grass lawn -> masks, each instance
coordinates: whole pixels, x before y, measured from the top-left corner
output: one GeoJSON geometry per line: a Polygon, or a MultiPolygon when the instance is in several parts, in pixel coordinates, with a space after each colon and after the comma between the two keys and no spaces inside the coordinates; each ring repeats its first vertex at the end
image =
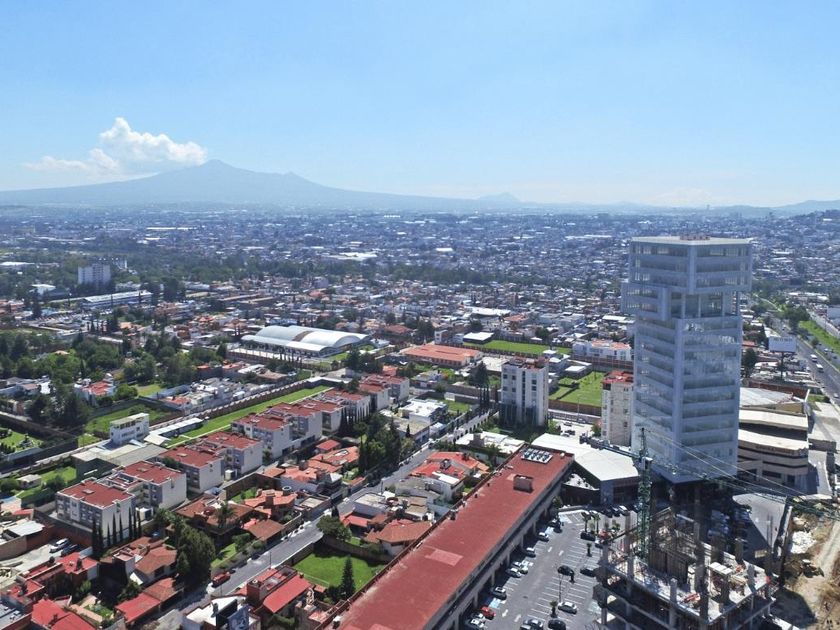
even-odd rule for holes
{"type": "MultiPolygon", "coordinates": [[[[514,342],[494,339],[484,344],[464,344],[470,347],[490,352],[494,350],[520,353],[534,355],[541,355],[544,350],[552,349],[547,345],[522,342],[514,342]]],[[[554,348],[554,350],[560,354],[567,354],[571,351],[566,348],[554,348]]]]}
{"type": "Polygon", "coordinates": [[[102,441],[102,439],[90,433],[83,433],[78,439],[78,446],[81,447],[96,443],[102,441]]]}
{"type": "Polygon", "coordinates": [[[186,433],[170,441],[167,446],[174,446],[209,433],[227,428],[232,422],[250,414],[262,412],[272,406],[282,402],[293,402],[316,394],[331,388],[327,386],[319,386],[311,388],[305,388],[289,394],[264,401],[217,417],[210,420],[203,426],[186,433]]]}
{"type": "Polygon", "coordinates": [[[218,551],[217,556],[212,560],[211,565],[214,568],[219,566],[223,562],[229,558],[236,554],[236,548],[234,543],[230,543],[218,551]]]}
{"type": "Polygon", "coordinates": [[[158,383],[152,383],[150,384],[137,386],[138,394],[140,396],[150,396],[154,394],[163,389],[162,385],[158,383]]]}
{"type": "Polygon", "coordinates": [[[840,340],[823,329],[813,321],[808,321],[800,324],[800,327],[806,330],[815,337],[821,344],[830,348],[836,353],[840,353],[840,340]]]}
{"type": "Polygon", "coordinates": [[[65,487],[73,484],[76,480],[76,471],[74,467],[70,466],[66,466],[53,469],[47,472],[41,473],[42,481],[40,486],[21,491],[15,494],[23,501],[33,498],[46,489],[47,483],[53,479],[60,479],[65,487]]]}
{"type": "Polygon", "coordinates": [[[246,499],[254,498],[257,492],[257,488],[249,488],[228,499],[238,503],[243,501],[246,499]]]}
{"type": "Polygon", "coordinates": [[[565,402],[585,404],[599,407],[601,406],[602,386],[602,382],[606,374],[599,372],[592,372],[582,378],[577,380],[578,385],[577,389],[572,389],[571,384],[575,382],[575,379],[565,378],[560,380],[560,386],[558,390],[549,397],[553,399],[560,399],[565,402]]]}
{"type": "Polygon", "coordinates": [[[137,404],[127,408],[107,414],[95,417],[89,420],[85,426],[87,432],[92,433],[98,431],[108,434],[110,427],[110,423],[115,420],[139,413],[148,413],[150,425],[158,418],[164,416],[167,412],[140,404],[137,404]]]}
{"type": "MultiPolygon", "coordinates": [[[[326,586],[340,586],[346,556],[341,555],[325,550],[316,549],[313,553],[306,557],[293,567],[302,573],[313,582],[326,586]]],[[[358,590],[374,577],[385,565],[370,563],[351,556],[355,586],[358,590]]]]}
{"type": "Polygon", "coordinates": [[[446,399],[442,401],[446,404],[450,411],[458,415],[466,412],[470,410],[470,405],[467,403],[451,400],[446,400],[446,399]]]}
{"type": "Polygon", "coordinates": [[[41,441],[36,438],[27,435],[27,434],[18,432],[8,428],[9,434],[4,438],[0,439],[0,441],[4,446],[13,448],[15,451],[40,445],[41,441]],[[22,443],[28,438],[29,442],[26,446],[22,446],[22,443]]]}

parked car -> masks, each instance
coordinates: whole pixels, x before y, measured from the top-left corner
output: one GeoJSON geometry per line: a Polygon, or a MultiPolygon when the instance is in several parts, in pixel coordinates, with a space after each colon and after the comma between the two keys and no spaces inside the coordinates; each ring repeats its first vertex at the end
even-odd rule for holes
{"type": "Polygon", "coordinates": [[[512,566],[506,569],[506,573],[511,577],[517,578],[521,577],[522,574],[518,571],[516,567],[512,566]]]}
{"type": "Polygon", "coordinates": [[[231,575],[228,571],[224,571],[215,575],[211,580],[211,584],[215,587],[217,587],[223,583],[230,579],[231,575]]]}
{"type": "Polygon", "coordinates": [[[565,612],[572,614],[576,614],[578,611],[577,605],[575,603],[567,601],[559,603],[559,609],[565,612]]]}
{"type": "Polygon", "coordinates": [[[513,564],[512,566],[523,575],[528,573],[530,565],[526,561],[522,561],[513,564]]]}
{"type": "Polygon", "coordinates": [[[537,534],[537,538],[542,541],[546,542],[549,541],[549,536],[546,531],[542,531],[537,534]]]}
{"type": "Polygon", "coordinates": [[[555,618],[551,618],[548,622],[547,626],[549,630],[566,630],[567,627],[565,621],[555,618]]]}
{"type": "Polygon", "coordinates": [[[480,630],[485,629],[486,623],[483,617],[477,615],[468,619],[465,623],[466,628],[473,630],[480,630]]]}
{"type": "Polygon", "coordinates": [[[532,557],[536,557],[536,550],[534,546],[529,546],[524,549],[524,554],[527,556],[532,557]]]}
{"type": "Polygon", "coordinates": [[[584,540],[593,541],[597,538],[595,534],[587,530],[583,530],[580,534],[580,538],[584,540]]]}
{"type": "Polygon", "coordinates": [[[595,567],[589,566],[585,566],[580,569],[580,573],[587,576],[595,576],[596,572],[596,571],[595,567]]]}
{"type": "Polygon", "coordinates": [[[50,547],[50,552],[57,552],[65,547],[71,543],[67,538],[63,538],[54,542],[50,547]]]}
{"type": "Polygon", "coordinates": [[[563,564],[557,568],[558,573],[568,576],[573,576],[575,572],[569,565],[563,564]]]}
{"type": "Polygon", "coordinates": [[[542,630],[544,627],[544,622],[539,619],[531,617],[526,622],[529,628],[533,630],[542,630]]]}
{"type": "Polygon", "coordinates": [[[494,610],[488,606],[484,605],[479,611],[485,618],[490,620],[494,619],[496,614],[494,610]]]}
{"type": "Polygon", "coordinates": [[[78,544],[71,544],[64,547],[61,551],[61,556],[63,557],[68,555],[76,551],[80,548],[78,544]]]}
{"type": "Polygon", "coordinates": [[[507,592],[505,588],[501,586],[494,586],[490,592],[494,597],[501,599],[507,599],[507,592]]]}

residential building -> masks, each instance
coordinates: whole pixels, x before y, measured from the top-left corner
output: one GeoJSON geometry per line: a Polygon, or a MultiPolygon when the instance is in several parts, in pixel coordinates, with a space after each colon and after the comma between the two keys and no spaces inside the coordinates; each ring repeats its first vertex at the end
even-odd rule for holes
{"type": "Polygon", "coordinates": [[[632,431],[633,374],[629,372],[612,371],[602,382],[601,427],[601,437],[607,439],[611,444],[619,446],[630,446],[632,431]]]}
{"type": "Polygon", "coordinates": [[[77,283],[80,285],[94,285],[98,287],[105,287],[111,282],[111,270],[110,265],[98,262],[85,266],[79,266],[77,269],[77,283]]]}
{"type": "Polygon", "coordinates": [[[410,360],[444,367],[457,368],[462,368],[479,360],[483,354],[479,351],[472,348],[447,346],[434,344],[427,344],[403,350],[401,354],[410,360]]]}
{"type": "Polygon", "coordinates": [[[548,412],[549,370],[544,361],[535,359],[512,358],[502,363],[502,371],[500,405],[500,419],[504,425],[519,425],[546,426],[548,412]]]}
{"type": "Polygon", "coordinates": [[[134,495],[123,490],[92,480],[86,480],[80,483],[58,491],[55,496],[56,514],[59,519],[90,529],[101,528],[104,538],[114,540],[123,540],[129,533],[129,522],[134,513],[135,501],[134,495]]]}
{"type": "Polygon", "coordinates": [[[390,399],[392,403],[401,402],[408,399],[410,392],[410,380],[405,377],[393,376],[381,374],[371,374],[364,377],[361,382],[364,384],[373,384],[388,387],[390,399]]]}
{"type": "Polygon", "coordinates": [[[149,434],[149,413],[139,413],[115,420],[110,423],[110,441],[114,444],[120,446],[134,440],[140,441],[149,434]]]}
{"type": "Polygon", "coordinates": [[[200,443],[217,449],[224,456],[225,468],[233,471],[235,477],[239,477],[255,470],[261,466],[263,461],[263,445],[261,441],[249,438],[234,432],[224,432],[220,431],[203,437],[200,443]]]}
{"type": "Polygon", "coordinates": [[[207,447],[187,445],[168,450],[161,455],[159,459],[165,464],[183,471],[187,477],[187,485],[190,490],[202,492],[221,485],[224,479],[224,472],[225,466],[224,455],[219,453],[217,449],[207,447]]]}
{"type": "Polygon", "coordinates": [[[186,500],[187,483],[187,476],[184,472],[170,468],[160,463],[147,461],[140,461],[116,470],[101,481],[103,484],[118,488],[135,495],[137,505],[158,508],[170,509],[180,504],[186,500]]]}
{"type": "Polygon", "coordinates": [[[635,342],[632,446],[638,449],[642,428],[647,436],[647,447],[658,472],[673,482],[688,481],[707,476],[734,476],[737,462],[742,326],[739,294],[750,289],[752,270],[752,246],[749,240],[739,239],[698,237],[642,237],[631,240],[629,259],[629,279],[623,284],[622,309],[635,317],[635,342]]]}
{"type": "Polygon", "coordinates": [[[632,361],[632,349],[630,345],[626,343],[599,339],[586,341],[584,340],[575,342],[572,346],[572,354],[575,359],[587,361],[620,361],[628,363],[632,361]]]}
{"type": "Polygon", "coordinates": [[[311,443],[320,438],[322,433],[322,411],[302,405],[282,403],[255,415],[250,415],[235,421],[231,425],[231,429],[251,439],[261,442],[266,456],[272,459],[277,459],[288,453],[311,443]]]}

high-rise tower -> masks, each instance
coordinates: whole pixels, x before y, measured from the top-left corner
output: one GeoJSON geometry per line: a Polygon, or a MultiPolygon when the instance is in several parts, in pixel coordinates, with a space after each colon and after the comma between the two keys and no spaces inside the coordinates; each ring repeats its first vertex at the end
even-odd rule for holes
{"type": "Polygon", "coordinates": [[[622,287],[622,310],[635,316],[633,411],[633,442],[638,443],[639,430],[644,427],[647,433],[647,444],[656,470],[674,482],[690,481],[702,476],[717,477],[734,475],[737,461],[742,325],[739,293],[750,290],[752,271],[752,248],[749,240],[739,239],[698,237],[642,237],[631,240],[629,258],[629,277],[622,287]]]}

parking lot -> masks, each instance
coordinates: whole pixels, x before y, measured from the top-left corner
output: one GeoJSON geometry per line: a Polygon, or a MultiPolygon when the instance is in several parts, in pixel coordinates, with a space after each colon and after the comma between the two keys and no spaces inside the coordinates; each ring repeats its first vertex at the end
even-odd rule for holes
{"type": "MultiPolygon", "coordinates": [[[[518,628],[530,618],[542,621],[546,629],[551,618],[551,601],[572,602],[577,608],[577,613],[564,612],[558,608],[556,617],[564,621],[568,630],[592,628],[600,613],[600,609],[592,598],[593,587],[597,578],[591,575],[584,575],[579,571],[585,567],[596,569],[600,550],[591,542],[591,556],[587,555],[587,541],[579,538],[584,526],[583,510],[563,513],[559,516],[565,524],[559,532],[547,525],[542,531],[546,532],[548,540],[535,540],[529,543],[533,545],[536,553],[535,557],[527,557],[523,554],[515,557],[516,561],[526,560],[529,564],[528,572],[520,577],[512,577],[501,573],[496,582],[496,586],[504,586],[507,592],[506,600],[490,596],[482,603],[495,611],[495,618],[486,622],[486,628],[518,628]],[[574,570],[574,583],[569,576],[558,574],[559,565],[566,565],[574,570]]],[[[612,519],[601,515],[600,527],[604,528],[605,522],[614,520],[623,527],[625,520],[623,516],[612,519]]],[[[631,524],[635,522],[635,513],[631,512],[631,524]]]]}

